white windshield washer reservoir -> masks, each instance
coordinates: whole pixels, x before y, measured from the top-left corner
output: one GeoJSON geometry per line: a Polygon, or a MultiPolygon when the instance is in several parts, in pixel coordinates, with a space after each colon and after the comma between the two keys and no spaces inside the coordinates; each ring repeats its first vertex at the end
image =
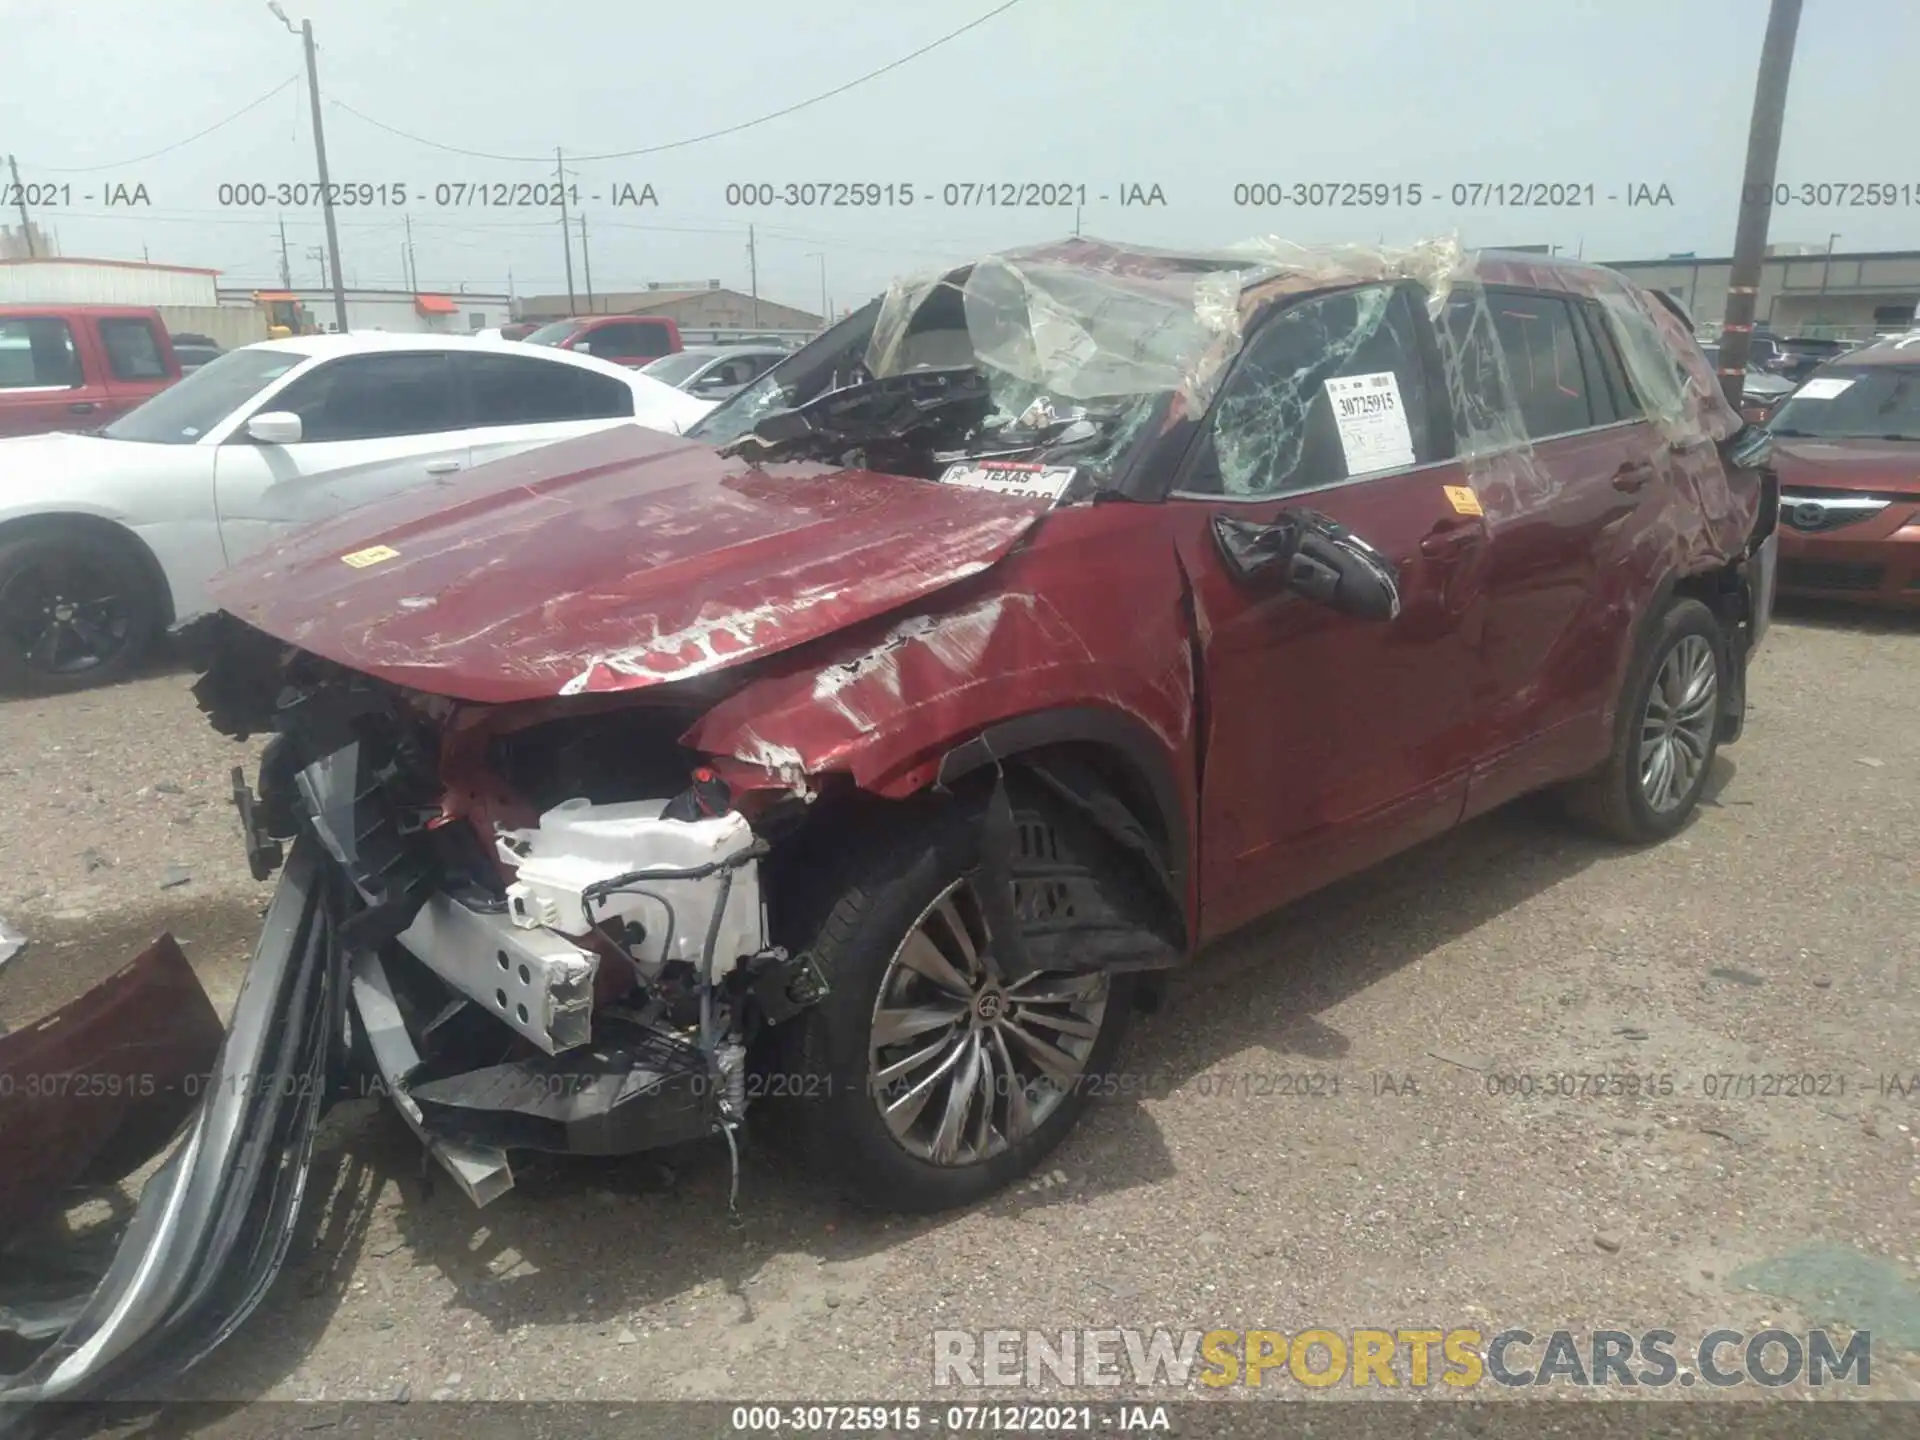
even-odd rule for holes
{"type": "Polygon", "coordinates": [[[757,858],[739,862],[730,869],[730,886],[719,871],[699,878],[642,878],[593,902],[589,916],[582,894],[594,884],[634,872],[692,870],[738,856],[754,843],[751,826],[738,812],[692,822],[663,818],[664,799],[599,805],[574,797],[543,813],[536,828],[497,832],[499,858],[518,871],[506,894],[512,923],[523,928],[543,927],[578,938],[608,918],[636,922],[641,933],[628,926],[625,947],[649,977],[670,959],[700,965],[723,889],[728,891],[713,950],[712,982],[766,947],[766,929],[757,858]]]}

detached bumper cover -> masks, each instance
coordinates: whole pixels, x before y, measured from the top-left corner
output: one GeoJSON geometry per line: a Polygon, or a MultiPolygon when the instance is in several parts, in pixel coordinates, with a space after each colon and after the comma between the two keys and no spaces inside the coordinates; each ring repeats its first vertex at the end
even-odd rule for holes
{"type": "Polygon", "coordinates": [[[223,1342],[260,1302],[284,1261],[298,1213],[325,1091],[340,984],[322,891],[325,879],[317,848],[305,838],[293,847],[202,1103],[179,1146],[147,1183],[110,1267],[65,1329],[22,1373],[0,1376],[0,1430],[24,1418],[25,1408],[39,1402],[151,1396],[223,1342]]]}
{"type": "Polygon", "coordinates": [[[74,1185],[116,1183],[164,1148],[193,1110],[221,1046],[223,1024],[175,940],[165,935],[117,973],[34,1025],[0,1039],[0,1221],[0,1239],[9,1239],[58,1211],[74,1185]]]}

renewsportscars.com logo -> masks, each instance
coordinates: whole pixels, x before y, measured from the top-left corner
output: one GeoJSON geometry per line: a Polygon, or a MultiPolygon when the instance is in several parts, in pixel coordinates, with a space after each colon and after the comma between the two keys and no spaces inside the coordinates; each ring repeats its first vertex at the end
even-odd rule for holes
{"type": "Polygon", "coordinates": [[[939,1330],[931,1335],[933,1384],[944,1387],[1112,1386],[1132,1389],[1285,1385],[1464,1390],[1490,1383],[1507,1387],[1709,1387],[1871,1384],[1871,1332],[1851,1330],[1840,1343],[1828,1330],[1714,1330],[1686,1343],[1672,1330],[1597,1329],[1584,1334],[1563,1328],[1542,1334],[1511,1327],[1488,1336],[1479,1328],[1392,1328],[1176,1331],[1117,1328],[1072,1330],[939,1330]]]}

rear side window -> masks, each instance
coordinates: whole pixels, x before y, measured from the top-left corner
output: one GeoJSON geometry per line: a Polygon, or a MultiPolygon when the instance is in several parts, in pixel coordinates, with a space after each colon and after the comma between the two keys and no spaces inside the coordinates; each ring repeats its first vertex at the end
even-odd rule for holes
{"type": "Polygon", "coordinates": [[[0,320],[0,389],[73,388],[85,383],[72,332],[65,321],[50,316],[0,320]]]}
{"type": "Polygon", "coordinates": [[[484,427],[628,417],[635,413],[632,389],[616,379],[568,364],[514,356],[472,355],[458,357],[467,374],[475,425],[484,427]]]}
{"type": "Polygon", "coordinates": [[[112,376],[122,381],[141,381],[167,378],[167,371],[152,324],[144,319],[130,317],[100,318],[98,326],[112,376]]]}
{"type": "Polygon", "coordinates": [[[1583,367],[1587,376],[1597,424],[1641,418],[1645,412],[1629,383],[1603,308],[1594,301],[1582,300],[1575,304],[1578,337],[1583,367]]]}
{"type": "Polygon", "coordinates": [[[1522,291],[1491,289],[1487,292],[1493,327],[1505,360],[1516,404],[1530,440],[1587,429],[1598,423],[1591,401],[1570,302],[1564,298],[1522,291]]]}
{"type": "Polygon", "coordinates": [[[1284,309],[1256,330],[1216,399],[1209,431],[1181,488],[1184,492],[1252,498],[1287,495],[1370,474],[1392,472],[1443,457],[1451,451],[1451,436],[1440,436],[1431,422],[1431,397],[1419,337],[1420,317],[1406,290],[1379,285],[1304,301],[1284,309]]]}
{"type": "Polygon", "coordinates": [[[300,415],[303,442],[330,442],[427,434],[465,428],[448,355],[436,351],[350,357],[330,362],[295,383],[269,406],[300,415]]]}

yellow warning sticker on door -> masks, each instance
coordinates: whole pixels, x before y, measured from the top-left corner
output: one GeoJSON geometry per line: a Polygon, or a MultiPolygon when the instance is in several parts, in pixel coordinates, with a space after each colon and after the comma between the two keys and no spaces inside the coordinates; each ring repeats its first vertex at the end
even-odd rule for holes
{"type": "Polygon", "coordinates": [[[346,554],[341,557],[344,563],[355,568],[365,568],[397,557],[400,552],[390,547],[381,545],[346,554]]]}
{"type": "Polygon", "coordinates": [[[1481,516],[1484,512],[1476,493],[1472,488],[1464,486],[1444,486],[1443,490],[1456,513],[1464,515],[1481,516]]]}

